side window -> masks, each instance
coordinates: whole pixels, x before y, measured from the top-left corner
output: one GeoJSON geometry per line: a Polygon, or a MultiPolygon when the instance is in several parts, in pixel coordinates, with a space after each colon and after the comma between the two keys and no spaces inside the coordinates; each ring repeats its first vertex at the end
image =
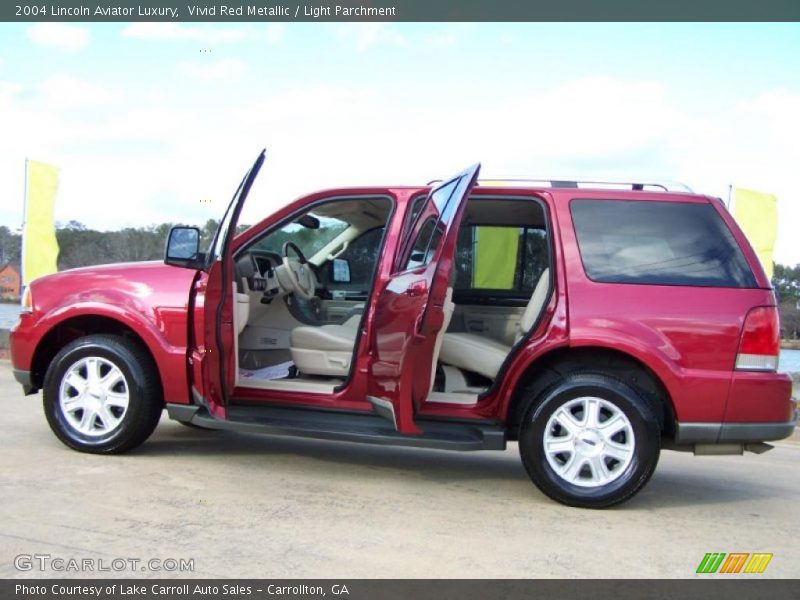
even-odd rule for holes
{"type": "Polygon", "coordinates": [[[441,231],[436,228],[437,219],[432,217],[427,220],[419,231],[413,247],[405,264],[404,270],[409,270],[429,264],[433,256],[441,238],[441,231]]]}
{"type": "Polygon", "coordinates": [[[411,270],[429,264],[434,256],[442,237],[441,227],[450,222],[458,206],[458,202],[451,202],[463,179],[459,177],[436,189],[428,198],[422,197],[416,198],[412,206],[410,216],[405,226],[404,236],[412,235],[412,231],[416,230],[417,234],[410,251],[401,270],[411,270]],[[427,220],[420,227],[415,223],[417,215],[422,214],[428,200],[439,214],[433,215],[428,212],[427,220]]]}
{"type": "Polygon", "coordinates": [[[476,291],[485,290],[516,292],[523,297],[530,296],[549,260],[546,230],[537,228],[497,226],[471,225],[460,228],[457,241],[455,265],[456,276],[454,288],[458,291],[476,291]]]}
{"type": "Polygon", "coordinates": [[[330,284],[338,288],[354,288],[368,290],[371,286],[371,281],[380,249],[384,231],[384,227],[378,227],[364,233],[350,243],[348,247],[338,258],[347,260],[349,264],[350,283],[344,284],[330,284]]]}
{"type": "Polygon", "coordinates": [[[735,239],[713,206],[708,204],[649,201],[609,201],[573,200],[570,206],[580,252],[587,276],[597,282],[722,287],[755,287],[755,279],[735,239]]]}
{"type": "Polygon", "coordinates": [[[404,225],[403,234],[403,239],[405,239],[409,233],[419,213],[423,207],[427,197],[423,195],[415,198],[413,201],[411,208],[404,225]]]}
{"type": "Polygon", "coordinates": [[[527,293],[528,291],[533,292],[543,272],[548,268],[549,262],[549,250],[546,229],[526,229],[520,259],[520,266],[518,271],[521,275],[521,289],[527,293]]]}

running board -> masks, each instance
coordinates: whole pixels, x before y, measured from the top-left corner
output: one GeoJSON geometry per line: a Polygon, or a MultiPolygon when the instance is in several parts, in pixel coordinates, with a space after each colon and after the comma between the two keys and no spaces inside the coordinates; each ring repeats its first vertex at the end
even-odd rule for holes
{"type": "Polygon", "coordinates": [[[422,435],[407,435],[398,433],[391,422],[377,415],[279,407],[229,407],[227,420],[215,419],[203,406],[167,404],[168,415],[171,419],[213,429],[319,439],[461,451],[502,450],[506,448],[505,429],[500,425],[460,423],[419,420],[415,423],[423,430],[422,435]]]}

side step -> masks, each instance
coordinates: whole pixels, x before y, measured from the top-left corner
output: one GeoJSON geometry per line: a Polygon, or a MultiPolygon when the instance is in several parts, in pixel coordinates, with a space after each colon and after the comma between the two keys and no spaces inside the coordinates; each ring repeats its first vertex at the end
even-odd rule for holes
{"type": "Polygon", "coordinates": [[[203,406],[167,404],[168,415],[172,419],[214,429],[287,436],[377,444],[465,451],[490,450],[502,450],[506,448],[505,429],[500,425],[458,423],[420,420],[416,423],[423,431],[423,435],[405,435],[397,432],[389,421],[377,415],[295,408],[273,407],[229,407],[227,421],[213,418],[203,406]]]}

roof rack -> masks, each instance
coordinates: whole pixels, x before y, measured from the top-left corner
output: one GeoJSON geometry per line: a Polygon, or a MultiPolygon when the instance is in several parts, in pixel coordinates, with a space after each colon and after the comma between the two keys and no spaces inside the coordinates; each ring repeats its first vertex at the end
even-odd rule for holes
{"type": "MultiPolygon", "coordinates": [[[[588,180],[566,179],[536,178],[491,178],[478,180],[478,185],[512,184],[522,186],[561,188],[592,188],[615,189],[627,189],[635,191],[653,191],[694,193],[688,185],[678,182],[662,182],[643,180],[631,181],[609,180],[588,180]]],[[[433,185],[443,180],[432,180],[426,185],[433,185]]]]}

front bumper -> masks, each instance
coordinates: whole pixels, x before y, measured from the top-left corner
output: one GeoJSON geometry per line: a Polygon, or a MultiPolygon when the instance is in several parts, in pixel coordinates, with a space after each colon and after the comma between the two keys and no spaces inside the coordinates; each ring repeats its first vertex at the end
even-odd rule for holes
{"type": "Polygon", "coordinates": [[[33,355],[39,341],[36,327],[37,319],[30,313],[22,313],[18,322],[10,331],[9,340],[9,346],[11,362],[14,377],[23,388],[25,395],[29,395],[39,391],[41,383],[38,374],[33,372],[33,355]]]}
{"type": "Polygon", "coordinates": [[[13,369],[13,375],[17,382],[20,383],[26,396],[37,392],[39,390],[33,385],[31,373],[30,371],[17,369],[13,369]]]}

